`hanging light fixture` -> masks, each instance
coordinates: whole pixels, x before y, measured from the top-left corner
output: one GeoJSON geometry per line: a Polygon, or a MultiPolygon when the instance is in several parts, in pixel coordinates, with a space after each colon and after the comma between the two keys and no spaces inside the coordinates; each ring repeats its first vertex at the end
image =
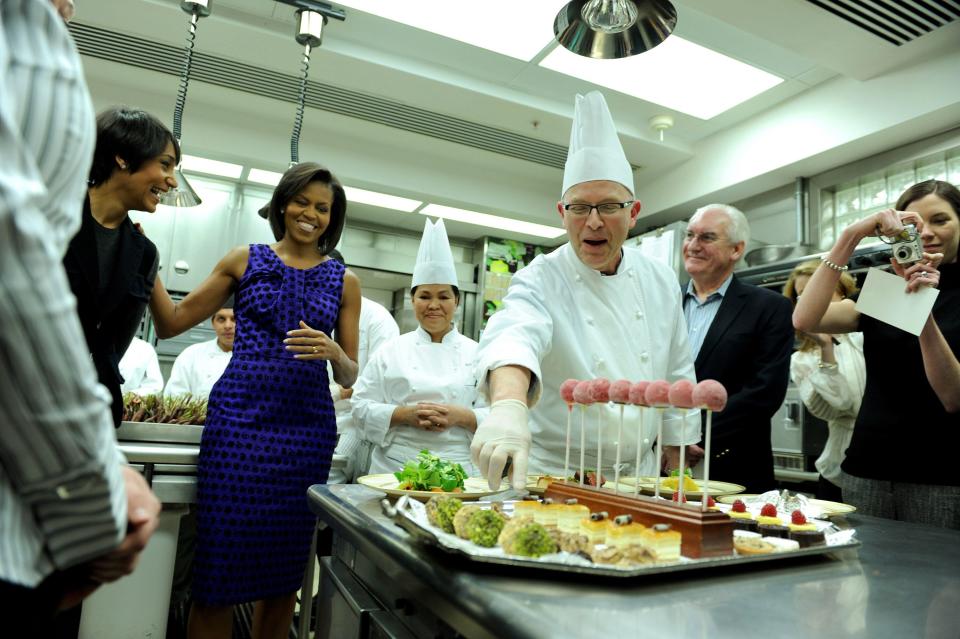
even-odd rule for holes
{"type": "Polygon", "coordinates": [[[567,49],[579,55],[597,59],[613,59],[627,57],[648,51],[663,42],[675,28],[677,20],[677,11],[668,0],[572,0],[558,13],[554,22],[554,32],[559,43],[567,49]]]}
{"type": "MultiPolygon", "coordinates": [[[[181,0],[181,9],[191,15],[182,71],[175,105],[174,114],[173,134],[179,144],[181,140],[182,116],[185,105],[193,55],[197,24],[200,18],[209,16],[211,12],[211,0],[181,0]]],[[[175,170],[175,177],[178,184],[178,188],[169,190],[161,196],[161,204],[178,207],[190,207],[201,204],[201,199],[187,180],[178,164],[175,170]]]]}
{"type": "MultiPolygon", "coordinates": [[[[299,163],[299,142],[302,128],[312,49],[321,45],[323,30],[329,17],[341,21],[345,20],[344,12],[328,4],[311,0],[277,0],[296,7],[297,29],[295,36],[296,42],[304,47],[302,59],[297,105],[290,143],[290,167],[299,163]]],[[[268,204],[257,211],[261,217],[268,218],[268,204]]]]}

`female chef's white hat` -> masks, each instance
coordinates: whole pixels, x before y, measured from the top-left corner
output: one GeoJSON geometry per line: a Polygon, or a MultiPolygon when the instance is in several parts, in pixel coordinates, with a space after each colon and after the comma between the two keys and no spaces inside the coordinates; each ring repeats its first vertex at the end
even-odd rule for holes
{"type": "Polygon", "coordinates": [[[429,218],[426,221],[413,272],[411,288],[424,284],[447,284],[458,287],[458,282],[453,258],[443,220],[439,219],[433,224],[429,218]]]}
{"type": "Polygon", "coordinates": [[[603,95],[596,90],[584,95],[577,95],[575,99],[575,109],[567,158],[565,166],[561,197],[572,187],[583,182],[599,180],[613,181],[623,185],[633,194],[635,193],[632,169],[621,146],[614,123],[603,95]]]}

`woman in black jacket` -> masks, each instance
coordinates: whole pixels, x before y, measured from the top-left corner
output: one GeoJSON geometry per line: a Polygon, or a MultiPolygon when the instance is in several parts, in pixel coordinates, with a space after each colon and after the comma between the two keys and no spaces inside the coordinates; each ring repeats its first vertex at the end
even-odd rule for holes
{"type": "Polygon", "coordinates": [[[141,110],[115,106],[97,116],[97,138],[81,228],[70,244],[63,263],[77,302],[77,310],[100,382],[111,392],[115,424],[119,426],[123,410],[118,363],[138,329],[151,294],[158,267],[157,247],[134,226],[127,213],[131,210],[155,212],[162,193],[178,186],[173,173],[180,159],[180,149],[171,132],[156,118],[141,110]]]}

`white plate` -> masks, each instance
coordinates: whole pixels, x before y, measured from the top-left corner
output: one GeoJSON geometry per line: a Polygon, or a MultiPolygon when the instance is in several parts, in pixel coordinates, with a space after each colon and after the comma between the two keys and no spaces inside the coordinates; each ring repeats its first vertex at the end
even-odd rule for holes
{"type": "Polygon", "coordinates": [[[398,497],[402,495],[407,495],[420,501],[425,501],[436,495],[446,495],[465,500],[476,500],[505,490],[509,487],[505,482],[499,490],[491,491],[485,478],[474,477],[465,479],[463,492],[425,491],[398,489],[399,482],[394,474],[388,473],[362,476],[357,479],[358,483],[383,492],[392,497],[398,497]]]}
{"type": "MultiPolygon", "coordinates": [[[[726,495],[731,495],[742,493],[746,487],[737,484],[710,479],[708,490],[708,495],[716,497],[726,495]]],[[[652,477],[620,477],[620,483],[631,487],[638,482],[641,490],[644,494],[651,495],[655,493],[656,478],[652,477]]],[[[697,495],[702,495],[702,480],[694,479],[701,488],[697,490],[687,490],[686,495],[691,498],[697,495]]],[[[675,490],[664,486],[661,483],[660,490],[660,494],[670,496],[674,494],[675,490]]],[[[667,478],[661,478],[661,481],[667,478]]]]}
{"type": "MultiPolygon", "coordinates": [[[[843,515],[856,512],[857,508],[855,506],[838,502],[808,498],[807,503],[820,509],[824,517],[830,517],[843,515]]],[[[734,495],[727,495],[717,499],[720,503],[731,504],[738,499],[757,497],[757,494],[738,494],[734,495]]]]}

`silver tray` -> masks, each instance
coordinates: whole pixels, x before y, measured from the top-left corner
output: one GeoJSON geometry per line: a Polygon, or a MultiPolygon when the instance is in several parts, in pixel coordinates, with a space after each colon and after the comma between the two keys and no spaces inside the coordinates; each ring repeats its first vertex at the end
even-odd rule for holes
{"type": "MultiPolygon", "coordinates": [[[[410,511],[411,505],[407,497],[402,495],[394,504],[385,498],[380,502],[383,513],[398,526],[408,532],[415,541],[436,547],[452,555],[459,556],[478,563],[511,566],[520,568],[579,574],[626,578],[720,567],[767,562],[776,563],[796,558],[820,555],[831,555],[839,551],[858,548],[861,544],[855,537],[841,543],[756,555],[736,555],[698,559],[683,557],[677,562],[640,565],[630,568],[580,563],[564,563],[541,558],[527,558],[514,556],[481,554],[471,552],[466,548],[455,547],[442,540],[432,528],[421,524],[410,511]]],[[[493,502],[474,502],[474,505],[489,507],[493,502]]],[[[839,530],[833,527],[834,532],[839,530]]]]}

